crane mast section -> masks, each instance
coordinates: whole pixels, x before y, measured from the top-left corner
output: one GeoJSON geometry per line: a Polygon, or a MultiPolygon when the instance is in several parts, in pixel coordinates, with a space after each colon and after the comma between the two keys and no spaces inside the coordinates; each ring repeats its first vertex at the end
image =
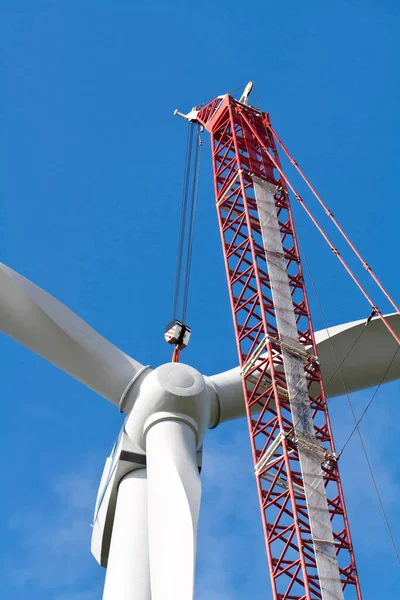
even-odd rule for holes
{"type": "Polygon", "coordinates": [[[340,478],[320,370],[288,194],[283,180],[268,155],[280,166],[274,140],[268,127],[270,123],[267,115],[226,95],[197,110],[196,119],[211,135],[216,202],[240,363],[253,456],[274,600],[334,600],[346,597],[361,599],[361,595],[340,478]],[[319,392],[310,397],[309,390],[312,382],[319,392]]]}
{"type": "MultiPolygon", "coordinates": [[[[298,342],[296,321],[279,227],[274,198],[278,188],[254,176],[253,182],[266,258],[274,307],[286,381],[293,422],[293,438],[297,448],[303,483],[303,491],[309,513],[311,534],[323,600],[342,600],[343,596],[338,565],[321,465],[321,461],[325,460],[324,451],[321,443],[316,436],[311,415],[306,377],[304,369],[304,362],[307,357],[302,346],[298,342]]],[[[314,360],[311,355],[308,360],[314,360]]]]}

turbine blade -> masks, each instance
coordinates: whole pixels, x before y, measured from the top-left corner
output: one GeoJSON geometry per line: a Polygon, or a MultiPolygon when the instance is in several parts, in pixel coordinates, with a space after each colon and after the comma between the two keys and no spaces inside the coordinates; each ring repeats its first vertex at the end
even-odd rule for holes
{"type": "Polygon", "coordinates": [[[122,395],[132,380],[145,367],[128,356],[104,338],[64,305],[33,283],[0,262],[0,331],[11,337],[83,383],[113,403],[118,405],[122,395]]]}
{"type": "MultiPolygon", "coordinates": [[[[380,318],[376,317],[366,326],[367,319],[347,323],[323,330],[315,332],[318,357],[320,361],[322,375],[327,398],[334,397],[345,393],[345,388],[349,393],[378,385],[383,378],[383,383],[400,379],[400,350],[396,356],[386,374],[384,374],[397,350],[397,343],[387,330],[380,318]]],[[[210,382],[218,397],[220,411],[214,410],[214,419],[210,424],[210,428],[226,421],[245,416],[245,409],[240,368],[237,367],[224,372],[207,378],[210,382]]],[[[390,325],[399,336],[400,333],[400,315],[395,313],[384,316],[390,325]]],[[[317,393],[311,385],[310,394],[317,393]]]]}
{"type": "Polygon", "coordinates": [[[194,431],[185,423],[171,420],[159,421],[148,430],[146,441],[148,488],[149,550],[152,600],[189,600],[193,599],[197,529],[200,505],[201,487],[199,473],[196,461],[196,445],[194,431]]]}
{"type": "Polygon", "coordinates": [[[148,547],[147,508],[147,490],[146,469],[140,469],[131,472],[124,477],[119,484],[117,500],[105,581],[103,600],[151,600],[148,547]]]}
{"type": "MultiPolygon", "coordinates": [[[[365,319],[344,324],[316,332],[315,335],[326,394],[328,398],[344,394],[347,389],[348,393],[376,386],[381,382],[386,383],[400,378],[400,352],[398,344],[388,331],[380,318],[375,316],[367,325],[365,319]]],[[[400,332],[400,314],[395,313],[384,316],[398,336],[400,332]]]]}

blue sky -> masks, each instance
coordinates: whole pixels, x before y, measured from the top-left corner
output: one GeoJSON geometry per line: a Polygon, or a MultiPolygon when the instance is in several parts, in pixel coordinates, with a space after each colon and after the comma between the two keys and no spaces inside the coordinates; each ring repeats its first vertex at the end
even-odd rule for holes
{"type": "MultiPolygon", "coordinates": [[[[171,313],[186,125],[172,116],[174,108],[185,110],[254,79],[258,98],[285,142],[394,297],[400,298],[397,263],[399,210],[397,195],[400,84],[398,72],[400,9],[396,1],[340,0],[334,3],[255,0],[247,6],[237,0],[201,3],[121,0],[0,0],[0,195],[0,260],[48,290],[130,355],[153,367],[169,360],[170,352],[162,333],[171,313]]],[[[121,417],[112,405],[14,342],[4,337],[0,338],[2,418],[0,422],[1,477],[0,516],[1,590],[6,600],[94,600],[101,597],[104,572],[89,553],[93,505],[103,463],[121,426],[121,417]]],[[[204,491],[199,540],[197,600],[259,600],[271,597],[245,420],[210,431],[206,441],[203,473],[204,491]]],[[[236,365],[236,353],[214,205],[210,155],[205,137],[191,292],[188,316],[194,335],[183,359],[207,375],[236,365]]],[[[355,438],[342,457],[343,479],[363,591],[365,600],[398,597],[399,573],[360,449],[355,438]]],[[[361,427],[398,545],[400,544],[399,495],[399,383],[382,387],[361,427]]],[[[368,316],[369,309],[296,205],[296,223],[329,325],[368,316]]],[[[352,427],[346,398],[331,400],[331,413],[339,448],[352,427]]],[[[359,415],[370,397],[371,391],[354,394],[353,402],[359,415]]],[[[310,291],[316,329],[324,325],[310,291]]]]}

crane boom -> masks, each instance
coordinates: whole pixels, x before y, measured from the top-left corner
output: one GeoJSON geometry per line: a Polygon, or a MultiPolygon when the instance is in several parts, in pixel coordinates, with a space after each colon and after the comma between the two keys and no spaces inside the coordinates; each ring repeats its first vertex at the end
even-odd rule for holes
{"type": "Polygon", "coordinates": [[[362,599],[340,477],[318,359],[288,192],[284,181],[275,165],[280,165],[268,115],[227,94],[191,111],[186,117],[201,124],[211,135],[216,203],[243,384],[246,408],[274,600],[338,600],[344,597],[362,599]],[[309,394],[311,383],[314,391],[309,394]]]}

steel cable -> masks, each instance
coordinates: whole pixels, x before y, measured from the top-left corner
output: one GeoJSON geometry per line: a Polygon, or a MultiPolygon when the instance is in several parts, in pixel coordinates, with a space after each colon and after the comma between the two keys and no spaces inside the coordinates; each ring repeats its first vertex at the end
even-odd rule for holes
{"type": "MultiPolygon", "coordinates": [[[[343,383],[343,378],[340,371],[342,367],[352,351],[355,347],[363,334],[368,324],[367,320],[360,332],[355,340],[348,350],[345,355],[332,374],[326,383],[323,384],[325,390],[329,384],[339,371],[343,383]]],[[[330,337],[329,332],[327,327],[326,329],[328,334],[328,338],[331,344],[332,349],[333,351],[333,344],[330,337]]],[[[336,353],[334,352],[336,362],[338,363],[336,353]]],[[[345,387],[343,392],[347,393],[345,387]]]]}
{"type": "Polygon", "coordinates": [[[188,300],[191,268],[193,248],[195,225],[198,192],[202,149],[201,128],[197,128],[197,139],[193,164],[193,173],[192,188],[190,202],[189,227],[188,230],[188,243],[186,261],[186,270],[184,280],[184,290],[182,300],[182,321],[185,323],[188,300]]]}
{"type": "Polygon", "coordinates": [[[176,319],[178,309],[179,297],[181,282],[181,277],[185,236],[185,227],[187,216],[187,206],[189,187],[192,158],[193,136],[193,125],[189,123],[187,132],[186,147],[182,193],[180,220],[180,224],[178,238],[178,246],[176,264],[176,269],[174,295],[172,315],[172,320],[176,319]]]}
{"type": "Polygon", "coordinates": [[[189,121],[187,135],[183,182],[182,189],[182,195],[176,266],[172,321],[176,320],[178,315],[184,324],[185,322],[187,309],[193,248],[194,234],[199,180],[201,157],[202,142],[201,137],[201,129],[198,125],[195,133],[195,124],[189,121]]]}
{"type": "MultiPolygon", "coordinates": [[[[400,558],[389,522],[382,500],[378,485],[376,481],[364,442],[359,427],[361,422],[372,403],[387,375],[400,349],[400,344],[398,347],[379,383],[359,420],[357,421],[351,401],[342,375],[341,368],[356,345],[363,334],[371,319],[367,319],[366,323],[340,363],[338,361],[334,346],[330,336],[325,317],[314,282],[304,249],[301,243],[300,237],[297,235],[312,285],[327,332],[328,336],[337,365],[337,367],[325,386],[328,385],[337,372],[339,372],[342,383],[351,411],[355,425],[337,458],[339,459],[355,432],[357,431],[373,484],[384,520],[397,562],[400,567],[400,558]]],[[[385,320],[380,313],[379,316],[386,326],[385,320]]],[[[397,341],[398,340],[389,327],[387,327],[397,341]]],[[[294,431],[298,423],[296,423],[290,431],[294,431]]],[[[321,469],[321,474],[325,470],[321,469]]]]}
{"type": "Polygon", "coordinates": [[[360,418],[357,420],[352,409],[353,414],[355,422],[355,425],[338,456],[339,458],[350,441],[356,430],[358,430],[359,425],[363,419],[365,415],[372,403],[384,381],[394,361],[395,360],[400,349],[400,346],[398,346],[381,379],[377,387],[374,391],[360,418]]]}
{"type": "MultiPolygon", "coordinates": [[[[400,344],[398,347],[387,367],[379,383],[362,414],[359,420],[357,421],[351,400],[345,384],[341,370],[341,367],[346,359],[361,337],[370,321],[368,319],[357,338],[348,351],[340,364],[337,358],[333,343],[330,336],[326,320],[313,278],[311,272],[307,258],[299,236],[297,235],[306,266],[321,314],[325,327],[327,331],[333,354],[338,365],[334,374],[339,373],[355,425],[348,438],[337,456],[337,461],[341,457],[346,447],[357,430],[360,442],[367,465],[386,527],[398,565],[400,566],[400,558],[389,521],[386,512],[379,489],[365,445],[359,426],[361,422],[372,403],[385,379],[400,349],[400,344]]],[[[329,380],[332,381],[333,374],[329,380]]]]}

